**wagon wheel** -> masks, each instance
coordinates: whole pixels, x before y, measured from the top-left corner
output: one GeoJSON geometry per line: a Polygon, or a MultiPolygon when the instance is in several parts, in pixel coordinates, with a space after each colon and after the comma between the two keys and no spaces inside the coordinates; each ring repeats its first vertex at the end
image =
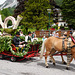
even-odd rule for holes
{"type": "Polygon", "coordinates": [[[16,61],[16,57],[12,57],[14,56],[10,57],[10,61],[15,62],[16,61]]]}
{"type": "Polygon", "coordinates": [[[4,55],[0,54],[0,58],[3,59],[4,59],[4,55]]]}

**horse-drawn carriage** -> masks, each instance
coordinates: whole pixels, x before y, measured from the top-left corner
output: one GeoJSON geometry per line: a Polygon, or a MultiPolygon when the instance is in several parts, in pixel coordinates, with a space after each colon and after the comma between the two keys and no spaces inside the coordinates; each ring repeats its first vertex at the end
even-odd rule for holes
{"type": "Polygon", "coordinates": [[[5,58],[11,60],[11,61],[21,61],[21,60],[24,60],[25,58],[35,57],[38,56],[39,53],[40,45],[42,42],[39,41],[31,42],[26,44],[24,51],[22,51],[23,50],[23,48],[21,48],[21,51],[19,51],[19,47],[15,47],[15,45],[11,43],[11,40],[9,39],[9,37],[2,37],[2,39],[0,39],[0,45],[1,45],[1,42],[3,44],[3,47],[0,47],[0,58],[4,59],[5,58]],[[1,51],[1,48],[3,48],[1,51]],[[5,48],[3,48],[4,46],[5,48]],[[3,50],[3,49],[5,49],[3,50]],[[9,49],[7,50],[7,49],[9,49]],[[3,40],[4,39],[4,40],[3,40]],[[3,40],[3,41],[2,40],[3,40]],[[5,45],[4,44],[5,44],[5,45]],[[7,46],[6,46],[7,45],[7,46]]]}
{"type": "MultiPolygon", "coordinates": [[[[44,53],[44,51],[46,47],[45,60],[45,64],[47,68],[48,66],[47,61],[47,57],[49,54],[53,62],[54,65],[55,63],[55,61],[53,57],[54,54],[57,50],[57,53],[56,54],[61,53],[62,53],[62,54],[60,54],[61,56],[66,54],[63,54],[64,53],[67,53],[67,67],[65,68],[69,69],[69,65],[70,63],[73,59],[74,58],[75,60],[75,41],[73,37],[72,36],[72,40],[74,40],[74,42],[69,39],[68,40],[64,40],[64,41],[63,43],[63,39],[58,38],[54,37],[52,37],[48,38],[44,43],[43,41],[41,51],[40,58],[42,58],[44,53]],[[62,48],[64,42],[64,46],[65,45],[63,49],[62,48]]],[[[23,53],[22,51],[20,52],[18,51],[18,47],[17,49],[12,43],[11,45],[11,41],[7,38],[7,41],[6,38],[2,38],[6,40],[3,41],[1,38],[0,41],[1,45],[0,43],[1,46],[2,42],[4,42],[3,47],[0,46],[0,51],[1,49],[0,54],[2,58],[3,58],[7,56],[10,57],[11,62],[12,61],[17,61],[15,60],[19,61],[24,60],[26,58],[37,56],[39,53],[39,47],[41,43],[41,42],[34,43],[32,44],[30,43],[26,45],[28,47],[25,47],[25,51],[23,53]],[[5,44],[6,43],[8,44],[5,44]]],[[[63,56],[62,58],[63,64],[65,62],[63,58],[63,56]]]]}

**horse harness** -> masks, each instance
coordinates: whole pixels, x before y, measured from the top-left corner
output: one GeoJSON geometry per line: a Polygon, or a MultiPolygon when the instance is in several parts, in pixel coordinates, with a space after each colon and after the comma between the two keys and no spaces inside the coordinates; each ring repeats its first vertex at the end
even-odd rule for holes
{"type": "MultiPolygon", "coordinates": [[[[67,56],[73,55],[71,53],[71,48],[74,48],[75,46],[75,45],[71,46],[71,42],[68,41],[67,44],[67,49],[65,49],[65,43],[64,42],[65,38],[63,38],[62,41],[62,51],[54,53],[53,55],[52,53],[52,56],[57,54],[61,53],[62,56],[63,52],[67,52],[67,56]]],[[[67,38],[67,40],[68,40],[68,39],[67,38]]]]}

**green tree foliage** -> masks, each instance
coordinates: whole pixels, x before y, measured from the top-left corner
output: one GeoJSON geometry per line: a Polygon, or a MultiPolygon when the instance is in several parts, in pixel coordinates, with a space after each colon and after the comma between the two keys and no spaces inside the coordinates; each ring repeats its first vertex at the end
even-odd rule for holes
{"type": "Polygon", "coordinates": [[[62,5],[62,1],[64,0],[53,0],[55,1],[57,5],[61,6],[62,5]]]}
{"type": "Polygon", "coordinates": [[[65,21],[66,19],[68,23],[73,26],[74,30],[75,28],[75,0],[63,0],[62,9],[63,7],[62,11],[64,18],[65,21]]]}
{"type": "MultiPolygon", "coordinates": [[[[52,7],[49,3],[49,0],[29,0],[27,1],[25,0],[25,10],[21,15],[23,16],[23,20],[21,22],[24,26],[25,29],[28,28],[26,29],[31,28],[36,28],[37,30],[42,29],[47,27],[49,20],[48,22],[49,19],[47,9],[51,8],[52,7]]],[[[51,20],[52,23],[52,18],[50,18],[51,20]]]]}
{"type": "Polygon", "coordinates": [[[0,14],[2,15],[2,19],[3,21],[6,17],[11,16],[12,16],[14,12],[14,8],[6,8],[2,10],[0,10],[0,14]]]}
{"type": "Polygon", "coordinates": [[[8,17],[10,14],[11,16],[11,14],[8,9],[7,7],[6,9],[4,9],[2,10],[2,14],[6,17],[8,17]]]}
{"type": "Polygon", "coordinates": [[[11,15],[15,14],[14,13],[15,8],[13,7],[11,8],[10,6],[8,9],[11,15]]]}
{"type": "MultiPolygon", "coordinates": [[[[6,17],[11,16],[12,16],[14,12],[14,8],[5,8],[7,9],[0,10],[0,13],[3,21],[6,17]]],[[[11,21],[8,21],[8,26],[13,24],[12,23],[11,21]]]]}

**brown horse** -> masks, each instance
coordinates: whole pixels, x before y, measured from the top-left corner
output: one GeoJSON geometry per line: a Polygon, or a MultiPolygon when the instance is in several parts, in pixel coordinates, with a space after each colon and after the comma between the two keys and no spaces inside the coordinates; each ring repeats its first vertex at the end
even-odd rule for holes
{"type": "MultiPolygon", "coordinates": [[[[47,60],[47,56],[50,55],[51,59],[52,59],[54,64],[55,64],[55,61],[52,55],[53,54],[57,51],[60,52],[63,50],[62,47],[62,39],[61,39],[54,37],[48,37],[50,38],[46,39],[47,40],[43,42],[41,50],[40,58],[44,57],[43,56],[44,51],[46,48],[45,61],[46,69],[48,67],[47,60]]],[[[66,69],[69,69],[69,65],[70,63],[73,59],[74,58],[75,60],[75,47],[71,48],[71,54],[72,54],[71,58],[69,62],[67,62],[67,66],[66,69]]],[[[67,42],[68,41],[64,40],[65,49],[67,49],[67,42]]],[[[71,46],[74,46],[75,45],[71,40],[71,46]]]]}

